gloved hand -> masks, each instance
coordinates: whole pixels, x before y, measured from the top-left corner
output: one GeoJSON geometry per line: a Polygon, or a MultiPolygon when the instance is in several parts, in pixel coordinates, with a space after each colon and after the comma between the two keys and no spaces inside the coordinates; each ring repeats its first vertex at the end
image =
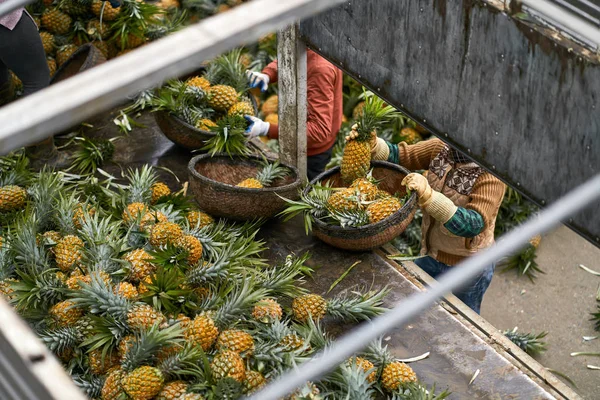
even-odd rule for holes
{"type": "Polygon", "coordinates": [[[246,74],[250,83],[250,87],[253,88],[259,87],[262,92],[266,92],[270,81],[269,75],[261,73],[248,70],[246,70],[246,74]]]}
{"type": "Polygon", "coordinates": [[[259,136],[267,136],[270,127],[270,123],[264,121],[258,118],[248,115],[243,116],[249,124],[245,132],[249,140],[259,136]]]}
{"type": "Polygon", "coordinates": [[[424,210],[435,219],[443,224],[449,221],[456,212],[458,207],[447,197],[441,193],[433,190],[429,184],[426,177],[420,174],[415,173],[411,173],[404,178],[401,185],[404,185],[409,189],[416,192],[419,198],[419,204],[423,210],[424,210]]]}
{"type": "Polygon", "coordinates": [[[119,0],[101,0],[104,1],[109,1],[111,7],[116,8],[120,7],[121,4],[119,0]]]}
{"type": "MultiPolygon", "coordinates": [[[[372,131],[370,141],[372,160],[380,160],[387,161],[389,156],[389,148],[386,142],[382,139],[377,137],[376,131],[372,131]]],[[[360,135],[357,131],[359,125],[354,124],[350,133],[345,138],[347,142],[354,140],[360,135]]]]}

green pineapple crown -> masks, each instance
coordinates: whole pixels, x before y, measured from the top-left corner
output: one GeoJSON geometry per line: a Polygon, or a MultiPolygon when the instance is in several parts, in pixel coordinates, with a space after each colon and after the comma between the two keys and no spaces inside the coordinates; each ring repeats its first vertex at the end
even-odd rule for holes
{"type": "Polygon", "coordinates": [[[256,178],[264,187],[268,187],[277,179],[286,177],[289,173],[289,169],[286,167],[281,165],[278,160],[272,163],[265,160],[263,168],[257,173],[256,178]]]}
{"type": "Polygon", "coordinates": [[[72,157],[72,167],[78,172],[82,174],[90,174],[95,173],[97,169],[112,159],[115,148],[113,142],[117,138],[107,139],[98,138],[92,139],[81,137],[79,139],[78,148],[72,157]]]}
{"type": "Polygon", "coordinates": [[[373,371],[364,371],[361,366],[354,362],[342,364],[332,375],[327,378],[327,381],[337,388],[340,394],[343,394],[342,398],[349,400],[358,400],[374,398],[375,395],[374,382],[368,382],[368,376],[373,371]]]}
{"type": "Polygon", "coordinates": [[[157,176],[151,165],[144,165],[141,169],[129,170],[127,178],[129,181],[129,186],[126,195],[127,204],[138,202],[143,203],[149,203],[152,195],[151,187],[157,180],[157,176]]]}
{"type": "Polygon", "coordinates": [[[397,391],[393,393],[391,399],[394,400],[442,400],[448,398],[450,395],[452,393],[446,390],[440,393],[436,393],[436,386],[435,384],[430,388],[420,383],[409,382],[401,386],[397,391]]]}
{"type": "Polygon", "coordinates": [[[362,141],[366,141],[370,139],[372,132],[382,128],[386,124],[390,122],[395,118],[398,118],[401,114],[391,106],[387,105],[384,101],[372,93],[365,90],[363,96],[365,100],[365,104],[362,115],[358,119],[357,123],[358,123],[357,131],[360,135],[355,140],[362,141]]]}
{"type": "Polygon", "coordinates": [[[208,140],[202,150],[207,150],[212,156],[223,151],[231,157],[234,155],[247,155],[252,152],[248,147],[245,132],[247,123],[243,116],[237,115],[227,115],[220,119],[215,127],[211,127],[211,131],[215,133],[215,136],[208,140]]]}
{"type": "Polygon", "coordinates": [[[105,378],[103,377],[92,375],[73,375],[73,381],[77,387],[79,387],[82,392],[86,394],[88,398],[93,399],[101,398],[101,394],[103,386],[104,386],[105,378]]]}
{"type": "Polygon", "coordinates": [[[231,86],[239,93],[245,92],[248,88],[248,83],[244,68],[240,61],[240,58],[242,54],[242,49],[238,48],[219,56],[210,62],[205,76],[213,86],[221,84],[231,86]]]}
{"type": "Polygon", "coordinates": [[[546,337],[548,333],[544,331],[538,334],[532,333],[521,333],[517,331],[517,327],[513,328],[515,329],[505,331],[504,335],[520,348],[528,354],[532,356],[539,355],[547,350],[547,343],[542,339],[546,337]]]}
{"type": "Polygon", "coordinates": [[[370,219],[368,214],[365,210],[358,209],[354,210],[331,210],[330,213],[335,222],[339,223],[342,228],[354,228],[364,226],[370,224],[370,219]]]}
{"type": "Polygon", "coordinates": [[[99,270],[103,270],[110,274],[118,271],[121,267],[121,263],[119,260],[119,254],[123,251],[126,246],[126,238],[121,236],[120,232],[121,221],[112,221],[108,218],[101,218],[97,213],[92,216],[87,215],[83,218],[81,230],[81,236],[86,244],[83,253],[84,264],[92,271],[99,270]]]}
{"type": "Polygon", "coordinates": [[[56,210],[54,217],[56,226],[61,233],[71,235],[76,233],[76,229],[73,223],[73,220],[75,215],[75,211],[79,203],[77,192],[73,191],[69,196],[61,192],[58,195],[58,200],[56,210]]]}
{"type": "Polygon", "coordinates": [[[22,153],[13,153],[10,155],[0,158],[0,187],[11,185],[24,186],[29,182],[31,175],[28,168],[29,164],[28,158],[22,153]]]}
{"type": "Polygon", "coordinates": [[[131,309],[131,303],[124,297],[113,292],[112,285],[107,283],[97,274],[93,273],[91,276],[91,283],[79,282],[80,289],[71,292],[71,301],[80,307],[88,309],[90,313],[106,317],[110,317],[121,323],[126,321],[128,311],[131,309]]]}
{"type": "Polygon", "coordinates": [[[306,261],[310,258],[310,254],[307,253],[300,257],[295,257],[291,255],[287,256],[285,262],[281,265],[260,271],[259,276],[259,285],[268,291],[270,296],[285,296],[290,298],[294,298],[306,294],[307,290],[301,286],[305,281],[303,276],[310,276],[313,271],[311,268],[305,265],[306,261]]]}
{"type": "Polygon", "coordinates": [[[378,291],[370,291],[363,293],[356,291],[352,291],[353,296],[347,295],[339,295],[327,301],[327,310],[328,314],[346,321],[355,321],[368,320],[373,317],[381,314],[387,309],[382,306],[384,299],[390,290],[386,287],[378,291]]]}
{"type": "Polygon", "coordinates": [[[134,338],[123,359],[122,366],[125,371],[131,371],[140,366],[155,361],[156,355],[159,350],[164,347],[183,343],[183,334],[179,325],[174,325],[165,329],[160,329],[156,325],[147,330],[135,334],[134,338]]]}
{"type": "Polygon", "coordinates": [[[28,191],[32,200],[32,210],[37,216],[40,230],[47,230],[52,224],[52,219],[56,209],[56,203],[64,186],[63,182],[60,175],[48,170],[44,167],[39,173],[28,191]]]}

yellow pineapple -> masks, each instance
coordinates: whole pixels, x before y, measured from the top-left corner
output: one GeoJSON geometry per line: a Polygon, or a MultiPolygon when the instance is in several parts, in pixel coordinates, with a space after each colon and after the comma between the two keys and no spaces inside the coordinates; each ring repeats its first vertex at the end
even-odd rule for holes
{"type": "Polygon", "coordinates": [[[267,382],[263,375],[259,371],[247,370],[245,378],[243,382],[243,393],[247,395],[252,394],[265,387],[267,382]]]}
{"type": "Polygon", "coordinates": [[[164,383],[164,377],[159,369],[149,366],[142,366],[137,368],[123,377],[121,383],[124,390],[133,400],[150,400],[160,393],[164,383]]]}
{"type": "Polygon", "coordinates": [[[125,223],[129,223],[136,220],[141,216],[145,215],[148,211],[148,206],[143,203],[135,202],[137,203],[132,203],[128,205],[122,214],[122,218],[125,223]]]}
{"type": "Polygon", "coordinates": [[[421,135],[414,129],[409,127],[405,127],[407,128],[403,128],[400,132],[400,141],[405,142],[410,145],[420,142],[422,139],[421,135]]]}
{"type": "Polygon", "coordinates": [[[93,12],[99,19],[102,14],[102,21],[114,21],[118,16],[122,7],[113,8],[110,3],[111,2],[99,0],[93,0],[91,7],[93,12]]]}
{"type": "Polygon", "coordinates": [[[11,300],[14,296],[14,290],[11,285],[18,282],[18,280],[12,278],[8,278],[1,281],[0,282],[0,295],[1,295],[7,300],[11,300]]]}
{"type": "Polygon", "coordinates": [[[57,68],[57,64],[55,59],[50,57],[47,57],[47,66],[48,64],[49,71],[51,78],[56,72],[57,68]]]}
{"type": "Polygon", "coordinates": [[[54,53],[55,47],[54,34],[53,36],[50,32],[42,31],[39,34],[46,54],[50,55],[54,53]]]}
{"type": "Polygon", "coordinates": [[[295,298],[292,303],[292,309],[294,318],[300,322],[304,322],[311,318],[315,321],[322,319],[325,315],[327,311],[327,302],[322,296],[315,294],[308,294],[295,298]]]}
{"type": "Polygon", "coordinates": [[[239,60],[240,64],[242,65],[244,69],[249,69],[252,62],[252,56],[248,53],[244,53],[240,55],[239,60]]]}
{"type": "Polygon", "coordinates": [[[184,250],[188,253],[187,261],[190,265],[194,265],[198,263],[202,257],[203,249],[200,240],[195,237],[191,235],[182,236],[176,243],[176,246],[184,250]]]}
{"type": "Polygon", "coordinates": [[[217,348],[220,350],[230,350],[239,354],[245,357],[251,355],[254,349],[254,341],[251,335],[241,330],[235,329],[229,329],[221,332],[217,340],[217,348]]]}
{"type": "Polygon", "coordinates": [[[153,225],[159,222],[167,222],[168,220],[167,216],[161,212],[157,211],[149,211],[143,215],[140,221],[140,227],[144,232],[148,233],[153,225]]]}
{"type": "Polygon", "coordinates": [[[237,91],[233,87],[225,85],[214,85],[216,86],[211,86],[208,93],[209,93],[208,105],[216,111],[225,112],[229,110],[238,100],[238,95],[237,91]]]}
{"type": "Polygon", "coordinates": [[[200,130],[208,132],[211,132],[211,128],[213,128],[217,126],[217,124],[211,120],[206,118],[205,118],[197,120],[195,127],[200,130]]]}
{"type": "Polygon", "coordinates": [[[128,33],[125,38],[125,49],[134,49],[141,46],[146,42],[146,38],[142,35],[142,36],[135,35],[131,33],[128,33]]]}
{"type": "Polygon", "coordinates": [[[107,354],[103,357],[101,349],[96,349],[89,352],[88,357],[88,363],[90,370],[93,374],[99,375],[103,375],[110,369],[118,365],[119,363],[119,358],[116,351],[111,352],[107,354]]]}
{"type": "Polygon", "coordinates": [[[204,351],[208,351],[214,344],[219,332],[213,320],[208,315],[200,314],[194,318],[184,331],[184,338],[193,345],[200,345],[204,351]]]}
{"type": "Polygon", "coordinates": [[[330,195],[327,201],[328,206],[331,210],[336,211],[352,211],[356,210],[361,209],[361,206],[357,192],[354,188],[347,188],[347,189],[336,191],[330,195]]]}
{"type": "Polygon", "coordinates": [[[244,361],[240,355],[234,351],[224,350],[218,352],[211,364],[211,369],[213,376],[217,381],[226,377],[232,378],[241,383],[244,381],[246,371],[244,361]]]}
{"type": "Polygon", "coordinates": [[[139,295],[137,290],[135,286],[128,282],[119,282],[113,289],[115,294],[123,297],[130,300],[136,299],[139,295]]]}
{"type": "Polygon", "coordinates": [[[537,235],[530,239],[529,243],[535,248],[537,249],[539,246],[541,242],[541,235],[537,235]]]}
{"type": "MultiPolygon", "coordinates": [[[[264,121],[270,124],[277,125],[278,125],[279,121],[278,120],[278,114],[276,113],[272,114],[270,114],[264,118],[264,121]]],[[[267,138],[268,140],[268,137],[262,136],[259,138],[267,138]]]]}
{"type": "Polygon", "coordinates": [[[183,233],[182,229],[178,224],[170,222],[159,222],[152,227],[150,234],[150,243],[153,247],[157,247],[164,246],[168,244],[174,244],[183,237],[183,233]]]}
{"type": "Polygon", "coordinates": [[[136,341],[136,337],[133,335],[127,335],[120,340],[117,348],[118,352],[117,353],[120,361],[122,362],[125,358],[127,354],[131,349],[136,341]]]}
{"type": "Polygon", "coordinates": [[[188,385],[185,381],[173,381],[164,385],[164,386],[158,395],[157,394],[156,400],[176,400],[180,399],[180,396],[185,395],[188,385]]]}
{"type": "Polygon", "coordinates": [[[82,222],[87,213],[90,217],[94,215],[96,213],[96,209],[87,205],[84,207],[86,207],[85,212],[82,204],[78,204],[75,210],[73,217],[73,225],[74,225],[76,229],[81,229],[82,225],[82,222]]]}
{"type": "Polygon", "coordinates": [[[125,375],[125,372],[120,368],[115,368],[107,373],[107,377],[102,388],[101,395],[101,400],[117,400],[121,399],[126,395],[123,390],[121,382],[125,375]]]}
{"type": "Polygon", "coordinates": [[[152,283],[152,277],[149,275],[142,279],[138,285],[137,291],[140,296],[144,295],[149,290],[148,285],[152,283]]]}
{"type": "Polygon", "coordinates": [[[107,60],[109,58],[109,54],[110,52],[108,43],[104,41],[96,41],[92,42],[93,46],[97,48],[102,54],[107,60]]]}
{"type": "Polygon", "coordinates": [[[356,189],[360,193],[360,197],[362,201],[371,201],[375,200],[379,190],[376,184],[368,177],[360,178],[354,181],[350,187],[351,188],[356,189]]]}
{"type": "Polygon", "coordinates": [[[363,114],[363,111],[365,106],[365,102],[363,101],[361,102],[359,102],[354,108],[352,114],[352,118],[355,120],[359,119],[363,114]]]}
{"type": "Polygon", "coordinates": [[[190,211],[186,216],[188,223],[191,228],[202,228],[211,224],[214,223],[214,219],[209,215],[201,211],[190,211]]]}
{"type": "Polygon", "coordinates": [[[151,202],[152,204],[156,203],[159,199],[165,196],[171,195],[171,191],[167,185],[161,182],[158,182],[153,184],[151,188],[152,194],[151,202]]]}
{"type": "Polygon", "coordinates": [[[171,345],[164,346],[157,352],[156,357],[157,361],[160,362],[178,353],[182,350],[182,346],[178,344],[175,344],[171,345]]]}
{"type": "Polygon", "coordinates": [[[402,208],[402,202],[395,197],[390,196],[376,201],[372,203],[367,206],[367,214],[368,214],[370,223],[375,223],[384,220],[398,211],[402,208]]]}
{"type": "Polygon", "coordinates": [[[78,48],[76,45],[72,44],[68,44],[59,48],[57,52],[56,53],[56,60],[57,64],[59,67],[63,65],[75,52],[78,48]]]}
{"type": "Polygon", "coordinates": [[[354,357],[347,361],[348,364],[351,365],[355,364],[362,369],[365,373],[369,373],[366,380],[370,383],[375,382],[377,373],[377,370],[372,362],[364,358],[358,357],[354,357]]]}
{"type": "Polygon", "coordinates": [[[19,210],[25,207],[27,196],[26,190],[19,186],[12,185],[8,185],[0,188],[0,212],[9,212],[19,210]]]}
{"type": "Polygon", "coordinates": [[[270,97],[266,99],[261,108],[261,111],[265,117],[273,114],[277,114],[278,112],[278,96],[276,95],[271,95],[270,97]]]}
{"type": "Polygon", "coordinates": [[[56,304],[50,308],[49,313],[56,325],[60,327],[66,327],[74,325],[83,315],[83,310],[75,306],[75,303],[69,300],[65,300],[56,304]]]}
{"type": "Polygon", "coordinates": [[[393,362],[386,365],[383,369],[381,376],[381,383],[383,388],[388,391],[395,391],[403,385],[407,383],[417,382],[417,377],[413,370],[407,365],[401,362],[393,362]]]}
{"type": "Polygon", "coordinates": [[[158,311],[149,305],[144,303],[134,304],[127,314],[127,323],[132,330],[147,330],[155,324],[159,324],[164,321],[164,316],[158,311]]]}
{"type": "Polygon", "coordinates": [[[249,115],[253,116],[254,114],[254,109],[252,105],[247,101],[239,101],[229,108],[228,113],[228,115],[239,115],[243,116],[245,115],[249,115]]]}
{"type": "Polygon", "coordinates": [[[60,240],[54,248],[54,252],[58,268],[64,272],[70,272],[81,259],[84,245],[83,241],[79,238],[72,235],[67,235],[60,240]]]}
{"type": "Polygon", "coordinates": [[[196,393],[187,392],[178,398],[177,400],[202,400],[206,399],[201,395],[202,394],[196,393]]]}
{"type": "Polygon", "coordinates": [[[201,89],[206,92],[210,91],[211,86],[210,82],[204,77],[192,77],[185,82],[189,86],[193,86],[201,89]]]}
{"type": "Polygon", "coordinates": [[[155,5],[164,10],[170,10],[177,9],[181,7],[180,2],[177,0],[161,0],[155,4],[155,5]]]}
{"type": "Polygon", "coordinates": [[[98,19],[92,19],[88,21],[86,28],[86,33],[91,37],[95,39],[108,39],[110,35],[110,26],[104,22],[102,22],[98,19]]]}
{"type": "Polygon", "coordinates": [[[256,320],[265,323],[270,323],[281,320],[283,314],[281,306],[275,300],[266,298],[258,302],[254,307],[252,313],[252,317],[256,320]]]}
{"type": "Polygon", "coordinates": [[[60,35],[68,33],[71,27],[72,22],[72,18],[67,14],[62,12],[56,8],[46,9],[43,14],[41,18],[41,23],[43,28],[54,34],[60,34],[60,35]]]}
{"type": "MultiPolygon", "coordinates": [[[[73,290],[77,290],[81,289],[80,283],[82,282],[89,285],[92,281],[91,275],[85,275],[78,269],[73,270],[73,271],[68,279],[66,279],[65,283],[68,288],[73,290]]],[[[107,285],[112,283],[110,275],[106,271],[100,270],[97,274],[101,280],[105,282],[107,285]]]]}
{"type": "Polygon", "coordinates": [[[303,338],[295,334],[288,334],[282,338],[279,344],[282,347],[287,351],[294,351],[302,349],[308,352],[311,348],[310,344],[306,342],[303,338]]]}
{"type": "Polygon", "coordinates": [[[255,177],[249,178],[244,180],[235,186],[239,187],[257,189],[261,189],[265,187],[269,187],[276,180],[285,177],[289,172],[287,168],[280,165],[278,161],[272,163],[267,162],[263,163],[263,168],[257,173],[255,177]]]}
{"type": "Polygon", "coordinates": [[[129,261],[130,265],[130,269],[128,278],[134,282],[138,282],[143,280],[148,277],[156,271],[156,267],[151,261],[153,257],[147,252],[143,249],[136,249],[131,251],[123,256],[123,260],[129,261]]]}

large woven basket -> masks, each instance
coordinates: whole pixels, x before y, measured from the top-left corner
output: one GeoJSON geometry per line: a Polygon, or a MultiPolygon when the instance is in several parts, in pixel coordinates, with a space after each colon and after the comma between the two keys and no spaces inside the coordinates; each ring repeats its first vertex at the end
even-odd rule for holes
{"type": "Polygon", "coordinates": [[[261,189],[244,188],[234,186],[246,179],[255,176],[260,169],[262,158],[257,156],[250,156],[246,158],[231,158],[224,154],[219,154],[212,157],[207,154],[193,157],[188,165],[190,188],[195,198],[202,209],[213,216],[222,217],[238,220],[251,220],[257,218],[272,218],[286,207],[286,203],[277,195],[290,199],[298,199],[301,182],[298,171],[295,167],[283,164],[291,171],[287,177],[274,182],[272,186],[261,189]]]}
{"type": "Polygon", "coordinates": [[[104,56],[94,45],[88,43],[79,47],[58,69],[51,79],[50,84],[54,84],[71,77],[81,72],[85,71],[105,62],[106,62],[106,58],[104,56]]]}
{"type": "MultiPolygon", "coordinates": [[[[315,220],[312,226],[313,234],[319,239],[332,246],[346,250],[361,251],[377,248],[403,233],[412,220],[417,208],[417,195],[413,192],[402,208],[390,217],[377,223],[355,228],[343,228],[333,225],[329,225],[319,220],[315,220]]],[[[411,172],[397,164],[381,161],[374,161],[370,164],[373,169],[373,177],[381,182],[378,187],[390,193],[398,194],[402,196],[406,193],[406,189],[401,183],[404,177],[411,172]]],[[[345,187],[341,179],[339,166],[322,173],[317,177],[303,190],[306,195],[315,183],[320,181],[322,183],[331,182],[334,187],[345,187]]]]}
{"type": "MultiPolygon", "coordinates": [[[[187,123],[180,118],[166,111],[158,111],[154,113],[157,124],[162,132],[166,137],[177,145],[188,150],[200,150],[205,146],[206,142],[215,136],[215,132],[201,130],[187,123]]],[[[257,105],[253,96],[249,96],[249,100],[253,107],[255,116],[257,114],[257,105]]]]}

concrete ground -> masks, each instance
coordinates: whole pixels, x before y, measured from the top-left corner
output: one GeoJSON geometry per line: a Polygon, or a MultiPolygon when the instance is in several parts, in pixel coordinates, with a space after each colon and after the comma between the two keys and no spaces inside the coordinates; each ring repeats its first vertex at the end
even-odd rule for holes
{"type": "Polygon", "coordinates": [[[600,332],[595,332],[589,314],[596,309],[595,295],[600,283],[600,276],[595,276],[579,268],[579,263],[600,272],[600,250],[583,239],[566,227],[562,226],[544,237],[538,251],[537,262],[545,274],[541,274],[533,284],[525,277],[518,278],[514,272],[501,273],[499,267],[483,302],[482,316],[500,330],[511,329],[517,326],[521,332],[536,332],[547,331],[548,350],[536,359],[546,367],[563,373],[573,380],[577,386],[575,390],[585,399],[593,400],[600,399],[600,371],[586,368],[588,364],[600,366],[600,357],[571,357],[569,353],[583,351],[600,353],[600,338],[590,341],[584,341],[583,336],[600,336],[600,332]]]}

